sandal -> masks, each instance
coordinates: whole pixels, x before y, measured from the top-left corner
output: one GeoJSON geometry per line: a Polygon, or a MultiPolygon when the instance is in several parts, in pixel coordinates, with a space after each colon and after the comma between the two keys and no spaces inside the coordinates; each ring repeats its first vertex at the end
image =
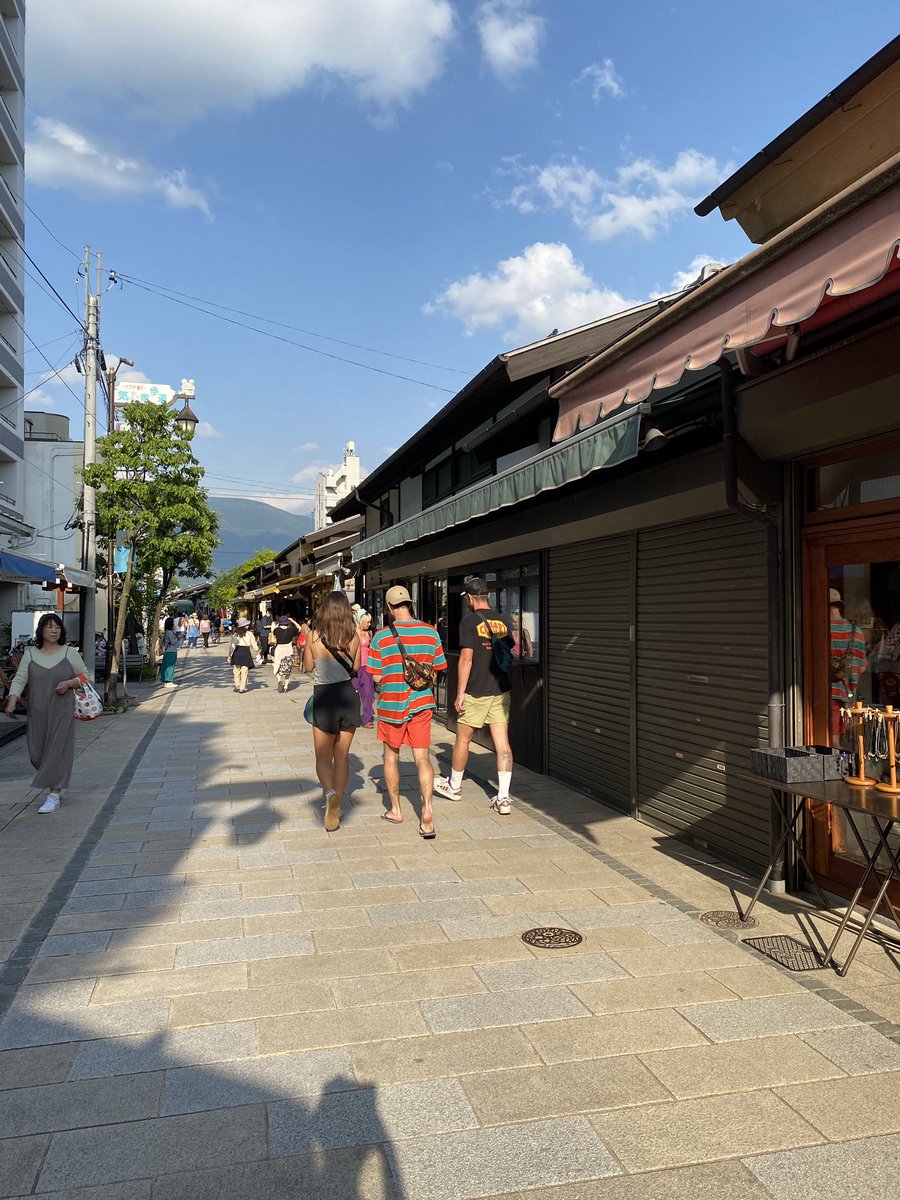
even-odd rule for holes
{"type": "Polygon", "coordinates": [[[420,822],[418,830],[420,836],[426,840],[433,840],[436,836],[436,832],[433,827],[429,832],[425,830],[421,822],[420,822]]]}
{"type": "Polygon", "coordinates": [[[386,811],[381,814],[381,819],[386,821],[391,824],[398,825],[402,822],[402,818],[398,819],[394,818],[390,813],[386,811]]]}

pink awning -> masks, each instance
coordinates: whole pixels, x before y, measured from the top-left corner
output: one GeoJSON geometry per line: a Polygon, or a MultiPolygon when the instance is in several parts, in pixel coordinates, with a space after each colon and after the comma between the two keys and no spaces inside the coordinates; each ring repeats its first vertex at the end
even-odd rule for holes
{"type": "Polygon", "coordinates": [[[900,261],[896,252],[900,243],[900,183],[752,273],[746,274],[752,255],[722,272],[716,279],[721,286],[728,271],[742,271],[734,285],[659,334],[651,337],[608,367],[567,390],[565,378],[549,391],[559,399],[559,415],[553,441],[561,441],[625,405],[645,401],[652,391],[676,385],[686,370],[701,370],[716,362],[724,352],[784,339],[795,325],[808,328],[835,320],[849,309],[862,307],[900,286],[900,261]]]}

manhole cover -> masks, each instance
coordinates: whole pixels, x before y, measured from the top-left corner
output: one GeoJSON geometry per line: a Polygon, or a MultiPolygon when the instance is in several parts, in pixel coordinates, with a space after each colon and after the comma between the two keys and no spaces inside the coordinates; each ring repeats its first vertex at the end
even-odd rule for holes
{"type": "Polygon", "coordinates": [[[526,943],[535,947],[548,949],[574,947],[583,941],[582,935],[570,929],[554,927],[539,927],[527,931],[522,934],[522,940],[526,943]]]}
{"type": "Polygon", "coordinates": [[[718,928],[739,930],[756,928],[759,922],[753,917],[743,918],[736,912],[731,910],[713,910],[700,915],[700,920],[707,924],[718,928]]]}
{"type": "Polygon", "coordinates": [[[762,937],[742,939],[742,943],[755,949],[790,970],[800,972],[821,969],[823,964],[817,954],[804,943],[786,935],[772,935],[762,937]]]}

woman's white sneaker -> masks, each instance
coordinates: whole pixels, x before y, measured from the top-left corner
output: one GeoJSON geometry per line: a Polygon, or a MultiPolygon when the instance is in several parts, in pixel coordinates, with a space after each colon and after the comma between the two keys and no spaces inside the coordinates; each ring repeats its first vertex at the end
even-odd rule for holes
{"type": "Polygon", "coordinates": [[[60,806],[60,798],[58,794],[50,793],[47,797],[43,804],[39,807],[38,812],[41,814],[47,814],[56,812],[60,806]]]}

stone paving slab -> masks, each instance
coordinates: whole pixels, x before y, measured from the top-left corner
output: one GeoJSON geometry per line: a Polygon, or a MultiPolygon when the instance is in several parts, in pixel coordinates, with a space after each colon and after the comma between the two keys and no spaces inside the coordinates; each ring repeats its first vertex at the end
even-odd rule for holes
{"type": "Polygon", "coordinates": [[[419,1083],[410,1083],[376,1089],[361,1089],[325,1095],[311,1111],[295,1103],[270,1104],[269,1109],[269,1138],[271,1153],[275,1157],[309,1153],[317,1147],[331,1149],[407,1139],[430,1139],[436,1135],[476,1128],[478,1122],[459,1083],[453,1079],[419,1083]]]}
{"type": "MultiPolygon", "coordinates": [[[[358,1085],[352,1074],[350,1057],[346,1050],[328,1050],[242,1059],[223,1064],[170,1069],[166,1073],[161,1115],[165,1116],[253,1104],[265,1101],[276,1101],[293,1097],[304,1097],[311,1103],[319,1102],[323,1093],[356,1089],[358,1085]]],[[[308,1121],[307,1106],[297,1104],[282,1106],[282,1123],[308,1121]]],[[[334,1142],[333,1145],[364,1144],[360,1142],[334,1142]]],[[[270,1132],[273,1110],[269,1109],[270,1132]]]]}
{"type": "Polygon", "coordinates": [[[245,986],[227,991],[209,991],[197,989],[196,993],[173,998],[168,1027],[174,1028],[234,1021],[243,1021],[272,1016],[293,1014],[336,1007],[334,995],[327,983],[282,984],[249,988],[245,986]]]}
{"type": "Polygon", "coordinates": [[[394,1143],[389,1151],[394,1170],[409,1194],[419,1200],[460,1200],[584,1179],[596,1179],[619,1173],[620,1167],[583,1117],[563,1117],[550,1120],[438,1136],[423,1141],[409,1140],[394,1143]]]}
{"type": "Polygon", "coordinates": [[[895,1135],[775,1153],[744,1159],[745,1165],[765,1187],[767,1194],[777,1200],[868,1200],[872,1197],[888,1197],[896,1194],[900,1172],[900,1136],[895,1135]]]}
{"type": "Polygon", "coordinates": [[[591,1119],[601,1138],[628,1172],[645,1171],[813,1144],[822,1141],[821,1134],[774,1094],[766,1090],[743,1094],[677,1101],[596,1114],[591,1119]]]}
{"type": "Polygon", "coordinates": [[[79,1050],[71,1071],[71,1079],[94,1079],[106,1076],[164,1070],[174,1066],[224,1062],[254,1055],[256,1051],[255,1031],[251,1021],[192,1029],[180,1029],[163,1032],[152,1038],[140,1037],[123,1037],[86,1043],[79,1050]]]}
{"type": "Polygon", "coordinates": [[[225,1109],[203,1114],[163,1118],[54,1134],[36,1188],[37,1193],[51,1192],[64,1186],[98,1185],[136,1178],[145,1178],[205,1166],[219,1166],[224,1162],[244,1163],[266,1157],[265,1113],[262,1105],[248,1108],[225,1109]]]}
{"type": "Polygon", "coordinates": [[[797,1036],[784,1036],[643,1053],[641,1059],[675,1097],[680,1099],[774,1087],[780,1085],[839,1077],[843,1073],[829,1058],[816,1051],[797,1036]]]}
{"type": "Polygon", "coordinates": [[[636,1056],[621,1056],[604,1061],[601,1070],[594,1061],[490,1071],[468,1076],[461,1080],[462,1086],[482,1125],[514,1123],[541,1118],[620,1108],[670,1099],[669,1091],[636,1056]]]}
{"type": "MultiPolygon", "coordinates": [[[[527,989],[426,1001],[419,1005],[430,1028],[436,1033],[457,1032],[472,1029],[483,1029],[545,1021],[564,1021],[588,1016],[588,1010],[566,988],[534,987],[527,989]]],[[[577,1030],[570,1035],[577,1039],[577,1030]]]]}
{"type": "Polygon", "coordinates": [[[81,1082],[72,1082],[19,1088],[0,1093],[0,1129],[3,1137],[11,1137],[149,1118],[157,1115],[163,1083],[163,1074],[145,1074],[81,1082]]]}
{"type": "Polygon", "coordinates": [[[679,1007],[679,1011],[712,1041],[722,1042],[809,1031],[838,1026],[853,1026],[855,1020],[813,994],[804,994],[737,1000],[725,1003],[686,1005],[679,1007]]]}

